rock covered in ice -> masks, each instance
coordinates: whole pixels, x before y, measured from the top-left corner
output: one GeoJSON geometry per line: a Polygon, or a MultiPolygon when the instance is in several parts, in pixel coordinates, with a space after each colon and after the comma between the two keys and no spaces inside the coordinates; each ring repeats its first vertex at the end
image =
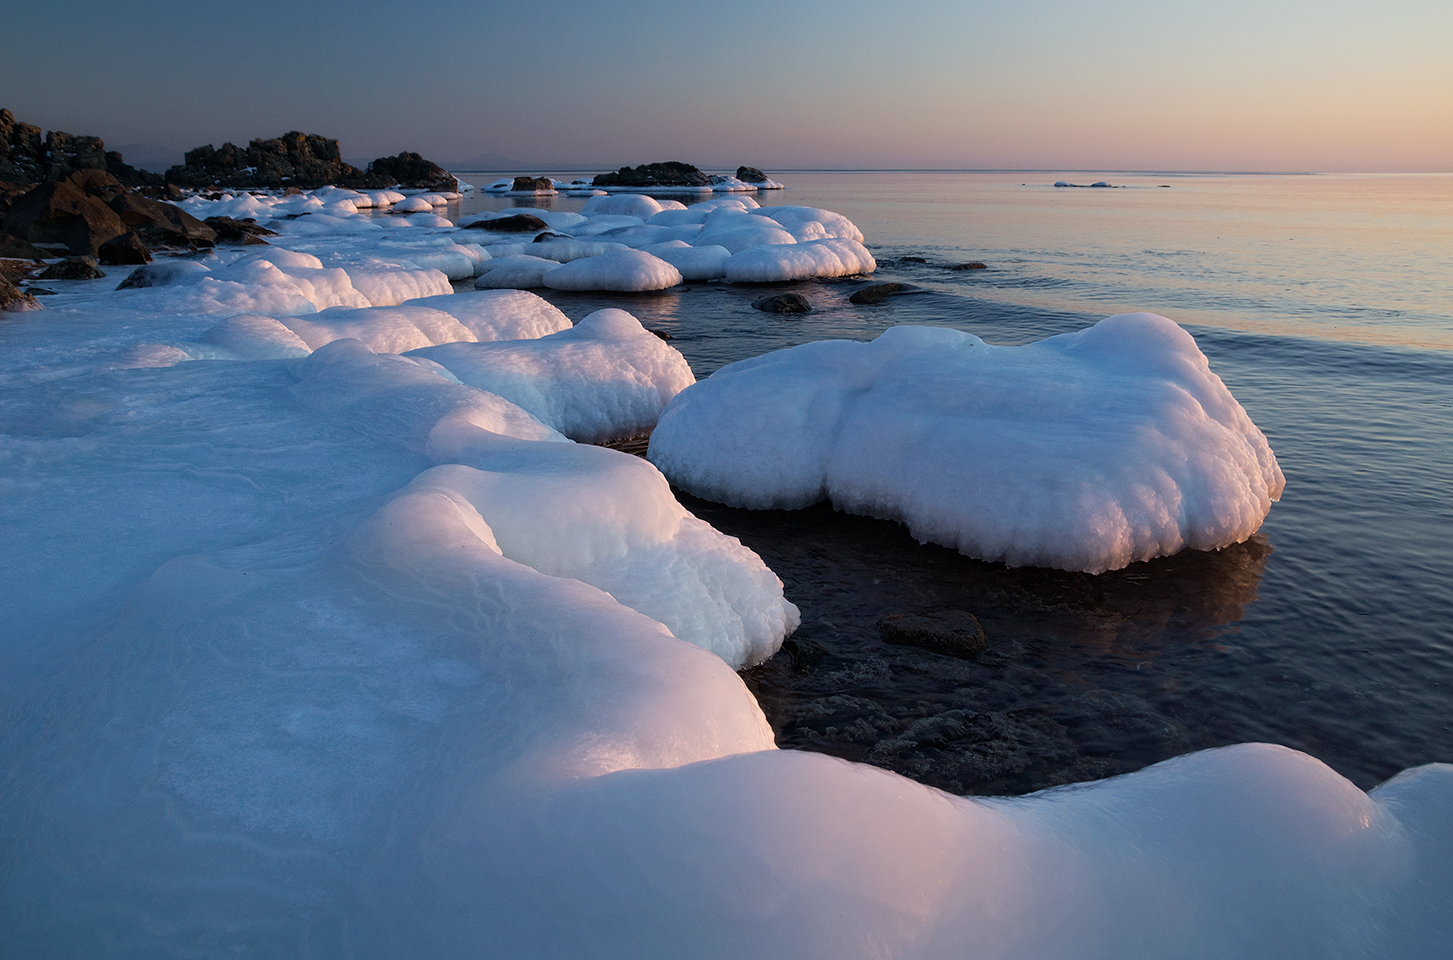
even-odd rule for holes
{"type": "Polygon", "coordinates": [[[872,342],[819,341],[728,366],[678,397],[663,414],[651,441],[650,457],[677,486],[708,499],[751,508],[799,508],[826,498],[845,511],[901,521],[915,536],[985,560],[1098,572],[1185,549],[1213,549],[1242,541],[1256,531],[1283,487],[1283,476],[1264,437],[1215,374],[1189,334],[1162,316],[1135,314],[1108,318],[1088,329],[1024,346],[998,348],[959,331],[921,327],[894,327],[872,342]]]}
{"type": "Polygon", "coordinates": [[[560,262],[524,254],[509,254],[481,262],[478,266],[479,273],[475,281],[476,289],[530,289],[544,286],[543,278],[547,272],[560,266],[560,262]]]}
{"type": "Polygon", "coordinates": [[[725,265],[725,276],[729,279],[742,282],[775,282],[822,277],[852,276],[876,271],[876,261],[862,244],[850,239],[826,238],[797,243],[750,246],[735,252],[725,265]]]}
{"type": "Polygon", "coordinates": [[[591,313],[574,327],[538,339],[477,344],[456,341],[412,353],[435,361],[464,383],[504,397],[572,439],[591,442],[648,434],[668,401],[696,381],[682,354],[648,331],[629,313],[615,308],[591,313]]]}
{"type": "Polygon", "coordinates": [[[668,263],[679,271],[684,280],[695,281],[715,279],[725,276],[726,264],[731,255],[730,251],[719,245],[703,245],[693,246],[682,239],[643,247],[644,251],[668,263]]]}
{"type": "Polygon", "coordinates": [[[473,340],[480,342],[533,339],[570,329],[572,323],[558,308],[536,295],[525,290],[495,290],[467,292],[409,300],[405,305],[428,307],[448,313],[468,329],[473,340]]]}
{"type": "Polygon", "coordinates": [[[681,273],[669,263],[648,253],[628,248],[620,248],[601,255],[577,259],[543,274],[543,284],[554,289],[587,291],[598,290],[628,292],[660,290],[681,284],[683,280],[681,273]]]}

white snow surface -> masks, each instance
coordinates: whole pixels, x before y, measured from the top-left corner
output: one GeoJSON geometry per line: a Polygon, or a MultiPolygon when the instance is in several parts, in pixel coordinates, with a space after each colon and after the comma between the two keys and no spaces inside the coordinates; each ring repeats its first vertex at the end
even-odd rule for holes
{"type": "MultiPolygon", "coordinates": [[[[775,746],[765,718],[734,668],[773,651],[798,615],[761,559],[684,511],[648,462],[570,441],[515,403],[468,385],[429,356],[379,354],[349,337],[310,348],[287,324],[299,320],[361,331],[463,331],[569,343],[558,318],[527,293],[451,294],[439,272],[412,268],[384,241],[434,246],[457,231],[415,227],[279,236],[270,248],[222,249],[166,286],[115,292],[115,278],[68,285],[39,311],[7,316],[0,349],[0,610],[0,953],[7,957],[441,956],[871,958],[1444,958],[1453,932],[1453,766],[1417,767],[1366,794],[1309,755],[1258,743],[1195,753],[1116,779],[997,801],[956,798],[878,769],[775,746]],[[444,286],[405,304],[409,283],[444,286]]],[[[1169,397],[1179,384],[1207,411],[1232,409],[1175,331],[1141,319],[1058,347],[1018,348],[1025,372],[1061,363],[1071,386],[1125,380],[1124,402],[1168,404],[1186,417],[1154,445],[1215,430],[1169,397]],[[1099,378],[1075,372],[1098,349],[1107,360],[1099,378]]],[[[812,378],[775,398],[769,428],[796,412],[825,421],[844,369],[859,401],[891,384],[890,358],[911,355],[912,334],[818,354],[812,378]]],[[[623,316],[583,321],[577,348],[614,330],[621,381],[642,361],[623,316]]],[[[946,424],[902,389],[904,412],[861,421],[946,424]]],[[[1031,412],[1004,383],[989,383],[1013,419],[1031,412]]],[[[463,343],[422,353],[486,352],[490,345],[463,343]]],[[[1044,411],[1064,400],[1044,382],[1044,411]]],[[[947,375],[925,359],[920,375],[947,375]]]]}
{"type": "Polygon", "coordinates": [[[696,380],[682,354],[642,327],[632,315],[616,308],[593,312],[571,328],[536,339],[481,344],[457,342],[417,350],[414,354],[437,362],[464,383],[508,399],[569,438],[591,443],[649,433],[667,403],[696,380]]]}
{"type": "Polygon", "coordinates": [[[543,274],[543,284],[554,289],[583,291],[602,290],[628,292],[662,290],[683,283],[682,274],[668,262],[643,251],[627,248],[619,248],[600,255],[577,259],[543,274]]]}
{"type": "Polygon", "coordinates": [[[869,343],[823,340],[729,365],[678,397],[665,411],[651,440],[649,457],[677,486],[696,495],[737,506],[794,509],[826,499],[845,511],[903,522],[919,541],[939,543],[980,559],[1096,573],[1189,548],[1211,550],[1242,541],[1257,531],[1285,482],[1265,438],[1214,373],[1192,337],[1172,321],[1149,313],[1111,317],[1085,330],[1018,347],[992,346],[969,334],[942,328],[896,326],[869,343]]]}

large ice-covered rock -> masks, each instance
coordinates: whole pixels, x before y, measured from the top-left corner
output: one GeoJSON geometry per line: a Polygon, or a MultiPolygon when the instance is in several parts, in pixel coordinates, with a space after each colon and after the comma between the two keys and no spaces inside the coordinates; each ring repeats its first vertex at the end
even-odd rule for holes
{"type": "Polygon", "coordinates": [[[683,282],[682,274],[668,262],[643,251],[622,247],[600,255],[576,259],[544,274],[543,284],[557,290],[635,292],[659,290],[678,285],[683,282]]]}
{"type": "Polygon", "coordinates": [[[572,328],[539,339],[479,344],[453,343],[418,350],[413,354],[438,362],[462,382],[506,398],[572,439],[594,442],[649,433],[666,403],[695,381],[689,366],[679,352],[648,331],[630,314],[617,308],[593,312],[572,328]]]}
{"type": "Polygon", "coordinates": [[[541,257],[524,254],[509,254],[481,262],[478,267],[479,273],[474,284],[477,289],[530,289],[544,286],[543,278],[546,273],[560,266],[559,262],[541,257]]]}
{"type": "Polygon", "coordinates": [[[821,238],[798,243],[754,245],[737,250],[725,264],[725,274],[728,279],[744,282],[775,282],[822,277],[837,277],[871,273],[876,270],[876,261],[862,244],[851,239],[821,238]]]}
{"type": "Polygon", "coordinates": [[[730,365],[679,396],[662,415],[648,454],[674,484],[700,497],[751,508],[799,508],[826,498],[845,511],[904,522],[915,536],[985,560],[1098,572],[1189,548],[1214,549],[1244,540],[1257,530],[1285,482],[1266,440],[1210,367],[1190,335],[1167,318],[1146,314],[1113,316],[1085,330],[1018,347],[992,346],[969,334],[943,328],[897,327],[870,343],[824,340],[730,365]]]}

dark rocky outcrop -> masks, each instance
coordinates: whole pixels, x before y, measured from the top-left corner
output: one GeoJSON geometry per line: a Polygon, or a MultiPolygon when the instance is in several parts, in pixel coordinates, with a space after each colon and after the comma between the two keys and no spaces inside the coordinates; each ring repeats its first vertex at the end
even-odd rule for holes
{"type": "Polygon", "coordinates": [[[46,251],[10,234],[0,233],[0,258],[16,258],[30,260],[39,260],[56,255],[51,251],[46,251]]]}
{"type": "Polygon", "coordinates": [[[621,167],[618,172],[596,175],[592,182],[595,187],[650,187],[673,186],[708,186],[711,178],[693,165],[674,161],[669,162],[646,164],[635,167],[621,167]]]}
{"type": "Polygon", "coordinates": [[[553,181],[547,177],[515,176],[510,189],[511,192],[550,192],[554,190],[553,181]]]}
{"type": "Polygon", "coordinates": [[[2,228],[5,232],[35,245],[63,248],[73,254],[95,256],[103,243],[127,232],[128,228],[104,200],[83,188],[107,176],[103,171],[91,170],[76,174],[66,180],[43,183],[12,201],[2,228]]]}
{"type": "Polygon", "coordinates": [[[465,229],[479,229],[494,232],[534,232],[548,229],[548,225],[542,220],[534,215],[522,213],[508,216],[491,218],[462,225],[465,229]]]}
{"type": "Polygon", "coordinates": [[[342,161],[338,141],[318,135],[293,131],[276,138],[251,140],[246,148],[225,142],[219,149],[208,144],[186,152],[183,163],[166,171],[166,182],[196,189],[215,187],[239,189],[293,187],[307,190],[332,185],[361,189],[380,189],[394,186],[432,190],[455,190],[457,180],[441,167],[414,153],[403,152],[396,156],[377,158],[364,171],[342,161]]]}
{"type": "Polygon", "coordinates": [[[100,270],[96,259],[89,256],[72,256],[50,266],[38,276],[42,280],[86,280],[102,278],[106,275],[100,270]]]}
{"type": "Polygon", "coordinates": [[[16,184],[28,184],[38,182],[44,178],[45,165],[44,140],[41,128],[33,125],[17,121],[8,109],[0,109],[0,180],[16,184]]]}
{"type": "Polygon", "coordinates": [[[175,205],[129,193],[120,193],[110,198],[108,205],[128,227],[138,233],[148,246],[192,250],[212,247],[217,239],[215,230],[175,205]]]}
{"type": "Polygon", "coordinates": [[[784,293],[761,297],[753,301],[751,307],[766,312],[782,314],[799,314],[812,311],[811,304],[803,295],[794,293],[784,293]]]}
{"type": "Polygon", "coordinates": [[[267,236],[277,236],[276,232],[260,226],[252,218],[238,219],[221,216],[213,216],[205,219],[204,223],[215,231],[217,243],[235,245],[266,245],[267,241],[261,238],[267,236]]]}
{"type": "Polygon", "coordinates": [[[762,171],[756,168],[747,166],[738,166],[735,177],[740,180],[750,183],[762,183],[768,180],[767,175],[762,171]]]}
{"type": "Polygon", "coordinates": [[[0,273],[0,311],[15,312],[41,309],[39,302],[30,294],[20,290],[4,273],[0,273]]]}
{"type": "Polygon", "coordinates": [[[987,648],[987,640],[982,627],[974,615],[964,610],[945,610],[929,613],[904,613],[887,615],[878,620],[877,627],[883,640],[891,644],[916,647],[936,653],[967,659],[975,658],[987,648]]]}
{"type": "Polygon", "coordinates": [[[136,232],[132,231],[110,240],[100,246],[98,256],[100,263],[106,265],[136,265],[149,263],[152,259],[150,252],[136,232]]]}
{"type": "Polygon", "coordinates": [[[109,173],[122,184],[131,187],[161,188],[165,180],[159,175],[126,165],[120,152],[106,150],[103,140],[95,136],[74,135],[61,131],[51,131],[43,135],[40,127],[17,121],[8,110],[0,110],[0,181],[29,185],[44,181],[62,180],[79,171],[94,170],[109,173]]]}
{"type": "Polygon", "coordinates": [[[873,305],[878,304],[893,296],[902,294],[919,292],[921,288],[908,284],[893,282],[881,282],[867,285],[854,292],[849,298],[850,303],[861,305],[873,305]]]}

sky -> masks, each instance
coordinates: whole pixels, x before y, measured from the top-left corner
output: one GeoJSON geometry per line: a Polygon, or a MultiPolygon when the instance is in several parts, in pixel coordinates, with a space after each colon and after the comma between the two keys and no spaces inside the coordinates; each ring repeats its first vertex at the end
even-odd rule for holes
{"type": "Polygon", "coordinates": [[[446,165],[495,152],[544,170],[596,169],[675,158],[711,169],[874,169],[1208,170],[1352,172],[1453,172],[1453,3],[1448,0],[1179,2],[1175,0],[901,2],[745,0],[696,7],[662,0],[495,2],[342,0],[72,0],[60,16],[53,0],[8,0],[6,52],[0,59],[0,106],[43,128],[97,136],[152,167],[202,143],[245,142],[296,129],[338,138],[346,159],[363,160],[411,149],[446,165]]]}

